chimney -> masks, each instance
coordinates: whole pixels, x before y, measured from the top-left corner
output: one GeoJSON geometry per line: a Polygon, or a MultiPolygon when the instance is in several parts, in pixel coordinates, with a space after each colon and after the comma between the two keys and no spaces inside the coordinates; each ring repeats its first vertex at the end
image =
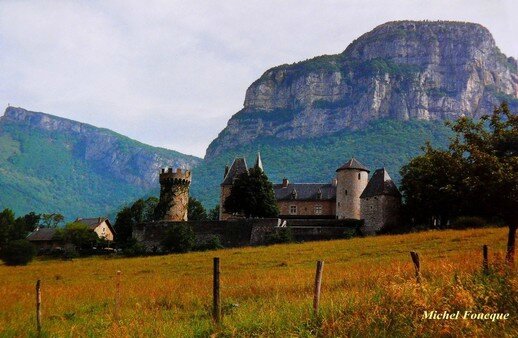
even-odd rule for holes
{"type": "Polygon", "coordinates": [[[282,183],[282,187],[285,188],[289,185],[289,180],[287,178],[283,178],[282,183]]]}

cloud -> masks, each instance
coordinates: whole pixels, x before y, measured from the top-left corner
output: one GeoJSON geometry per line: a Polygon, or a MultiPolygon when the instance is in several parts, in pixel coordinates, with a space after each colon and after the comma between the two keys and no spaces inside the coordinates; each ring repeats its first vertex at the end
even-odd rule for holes
{"type": "Polygon", "coordinates": [[[143,142],[201,156],[210,142],[226,124],[229,117],[242,108],[246,88],[267,69],[278,64],[291,63],[319,55],[341,52],[355,38],[386,21],[405,19],[446,19],[478,22],[489,28],[501,49],[509,55],[518,56],[518,46],[514,41],[518,28],[511,16],[518,11],[518,6],[511,1],[433,1],[425,2],[405,0],[390,1],[262,1],[44,1],[1,1],[0,6],[0,97],[7,103],[33,110],[42,111],[112,129],[143,142]]]}

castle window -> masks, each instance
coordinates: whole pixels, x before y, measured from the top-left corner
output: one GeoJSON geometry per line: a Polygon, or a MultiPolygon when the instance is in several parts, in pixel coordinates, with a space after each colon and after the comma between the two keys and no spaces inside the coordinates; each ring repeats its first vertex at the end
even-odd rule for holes
{"type": "Polygon", "coordinates": [[[290,208],[290,214],[292,215],[296,215],[297,213],[297,206],[295,205],[291,205],[290,208]]]}
{"type": "Polygon", "coordinates": [[[321,215],[322,213],[322,205],[315,205],[314,210],[315,215],[321,215]]]}
{"type": "Polygon", "coordinates": [[[346,189],[345,191],[345,195],[348,195],[348,190],[346,189]]]}
{"type": "Polygon", "coordinates": [[[358,180],[362,179],[361,178],[361,173],[358,173],[358,180]]]}

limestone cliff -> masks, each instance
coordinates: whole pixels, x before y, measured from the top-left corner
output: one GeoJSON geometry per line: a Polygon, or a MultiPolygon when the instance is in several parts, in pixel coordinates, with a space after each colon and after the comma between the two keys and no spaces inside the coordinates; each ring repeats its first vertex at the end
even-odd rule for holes
{"type": "Polygon", "coordinates": [[[230,119],[227,126],[211,144],[206,153],[206,159],[211,159],[226,149],[249,143],[257,138],[266,137],[289,139],[316,137],[337,132],[341,130],[362,128],[370,121],[382,118],[434,120],[449,119],[464,115],[477,117],[490,111],[503,99],[511,101],[512,105],[518,105],[518,62],[513,58],[508,58],[498,49],[489,31],[479,24],[455,22],[399,21],[382,24],[354,41],[340,54],[322,56],[290,65],[282,65],[268,70],[248,88],[243,108],[230,119]]]}

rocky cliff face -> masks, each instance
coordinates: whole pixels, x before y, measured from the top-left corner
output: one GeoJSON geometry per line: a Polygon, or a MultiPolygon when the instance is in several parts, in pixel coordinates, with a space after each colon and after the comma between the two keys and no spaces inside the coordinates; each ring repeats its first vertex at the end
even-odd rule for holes
{"type": "Polygon", "coordinates": [[[102,175],[146,189],[157,187],[158,172],[161,167],[168,166],[176,168],[191,168],[198,163],[200,159],[173,151],[149,146],[130,139],[107,129],[98,128],[90,125],[42,113],[28,111],[22,108],[8,107],[4,116],[0,118],[0,137],[2,133],[2,127],[7,125],[19,127],[25,131],[36,130],[67,137],[59,139],[66,143],[66,147],[72,152],[74,156],[90,164],[93,169],[102,175]]]}
{"type": "Polygon", "coordinates": [[[341,130],[362,128],[370,121],[382,118],[436,120],[450,119],[465,115],[477,117],[490,112],[502,100],[511,101],[512,106],[518,106],[518,62],[501,53],[488,30],[480,25],[471,23],[402,21],[383,24],[354,41],[340,54],[323,56],[290,65],[282,65],[268,70],[248,88],[243,109],[230,119],[227,126],[207,149],[206,159],[211,159],[226,149],[249,143],[257,138],[266,137],[289,139],[316,137],[337,132],[341,130]]]}

